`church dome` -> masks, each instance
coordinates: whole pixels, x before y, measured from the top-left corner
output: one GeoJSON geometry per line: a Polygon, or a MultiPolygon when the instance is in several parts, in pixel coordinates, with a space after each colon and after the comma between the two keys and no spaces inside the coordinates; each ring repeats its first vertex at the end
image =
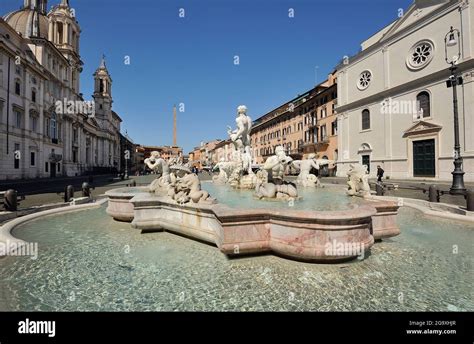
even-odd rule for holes
{"type": "Polygon", "coordinates": [[[30,38],[35,37],[48,38],[48,31],[49,25],[47,17],[39,11],[28,8],[24,8],[17,11],[12,12],[8,14],[4,17],[5,22],[9,24],[14,30],[20,33],[25,37],[30,38]]]}

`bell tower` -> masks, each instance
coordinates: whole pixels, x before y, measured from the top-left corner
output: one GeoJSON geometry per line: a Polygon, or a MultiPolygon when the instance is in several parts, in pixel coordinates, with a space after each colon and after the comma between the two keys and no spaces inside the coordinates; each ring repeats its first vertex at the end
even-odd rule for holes
{"type": "MultiPolygon", "coordinates": [[[[80,57],[80,38],[81,30],[78,22],[75,16],[75,11],[70,7],[69,0],[61,0],[60,4],[56,5],[48,14],[49,22],[49,29],[48,38],[63,54],[70,62],[71,67],[68,71],[68,75],[67,79],[70,80],[71,86],[76,94],[79,93],[80,87],[80,74],[82,70],[83,63],[80,57]]],[[[25,0],[25,2],[30,1],[44,1],[46,4],[46,0],[25,0]]]]}
{"type": "Polygon", "coordinates": [[[105,56],[103,56],[100,65],[94,74],[94,92],[93,96],[95,103],[95,109],[97,117],[103,119],[108,119],[112,112],[112,80],[106,66],[105,56]]]}

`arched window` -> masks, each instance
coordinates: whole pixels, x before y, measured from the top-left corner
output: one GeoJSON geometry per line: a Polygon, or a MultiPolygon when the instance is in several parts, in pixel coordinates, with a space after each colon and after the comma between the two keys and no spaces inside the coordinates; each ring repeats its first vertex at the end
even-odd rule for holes
{"type": "Polygon", "coordinates": [[[370,129],[370,111],[367,109],[366,109],[362,111],[362,130],[366,130],[370,129]]]}
{"type": "Polygon", "coordinates": [[[430,96],[428,92],[424,91],[417,95],[417,104],[418,108],[419,118],[424,118],[429,117],[431,116],[430,109],[430,96]]]}

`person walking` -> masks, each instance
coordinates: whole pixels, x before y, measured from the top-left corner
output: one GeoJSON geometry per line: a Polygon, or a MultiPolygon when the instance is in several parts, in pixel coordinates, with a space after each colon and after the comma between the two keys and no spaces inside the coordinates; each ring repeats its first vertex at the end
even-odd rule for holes
{"type": "Polygon", "coordinates": [[[384,170],[382,169],[380,165],[378,165],[377,168],[377,182],[379,182],[383,183],[382,180],[384,174],[384,170]]]}

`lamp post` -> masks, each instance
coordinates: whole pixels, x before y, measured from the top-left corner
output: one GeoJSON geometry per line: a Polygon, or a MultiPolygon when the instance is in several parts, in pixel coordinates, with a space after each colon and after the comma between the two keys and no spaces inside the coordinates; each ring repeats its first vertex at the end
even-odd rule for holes
{"type": "Polygon", "coordinates": [[[456,195],[465,194],[466,190],[464,182],[463,160],[461,156],[459,133],[459,125],[458,108],[457,91],[456,87],[458,84],[462,84],[462,77],[457,75],[457,69],[456,64],[461,56],[461,47],[459,42],[460,38],[460,31],[451,27],[449,32],[445,35],[445,61],[450,65],[449,69],[451,73],[449,80],[447,82],[447,86],[453,88],[453,103],[454,125],[454,137],[455,141],[454,146],[454,169],[452,173],[453,176],[452,185],[450,189],[450,194],[456,195]],[[450,58],[448,55],[448,48],[458,46],[457,54],[450,58]]]}

